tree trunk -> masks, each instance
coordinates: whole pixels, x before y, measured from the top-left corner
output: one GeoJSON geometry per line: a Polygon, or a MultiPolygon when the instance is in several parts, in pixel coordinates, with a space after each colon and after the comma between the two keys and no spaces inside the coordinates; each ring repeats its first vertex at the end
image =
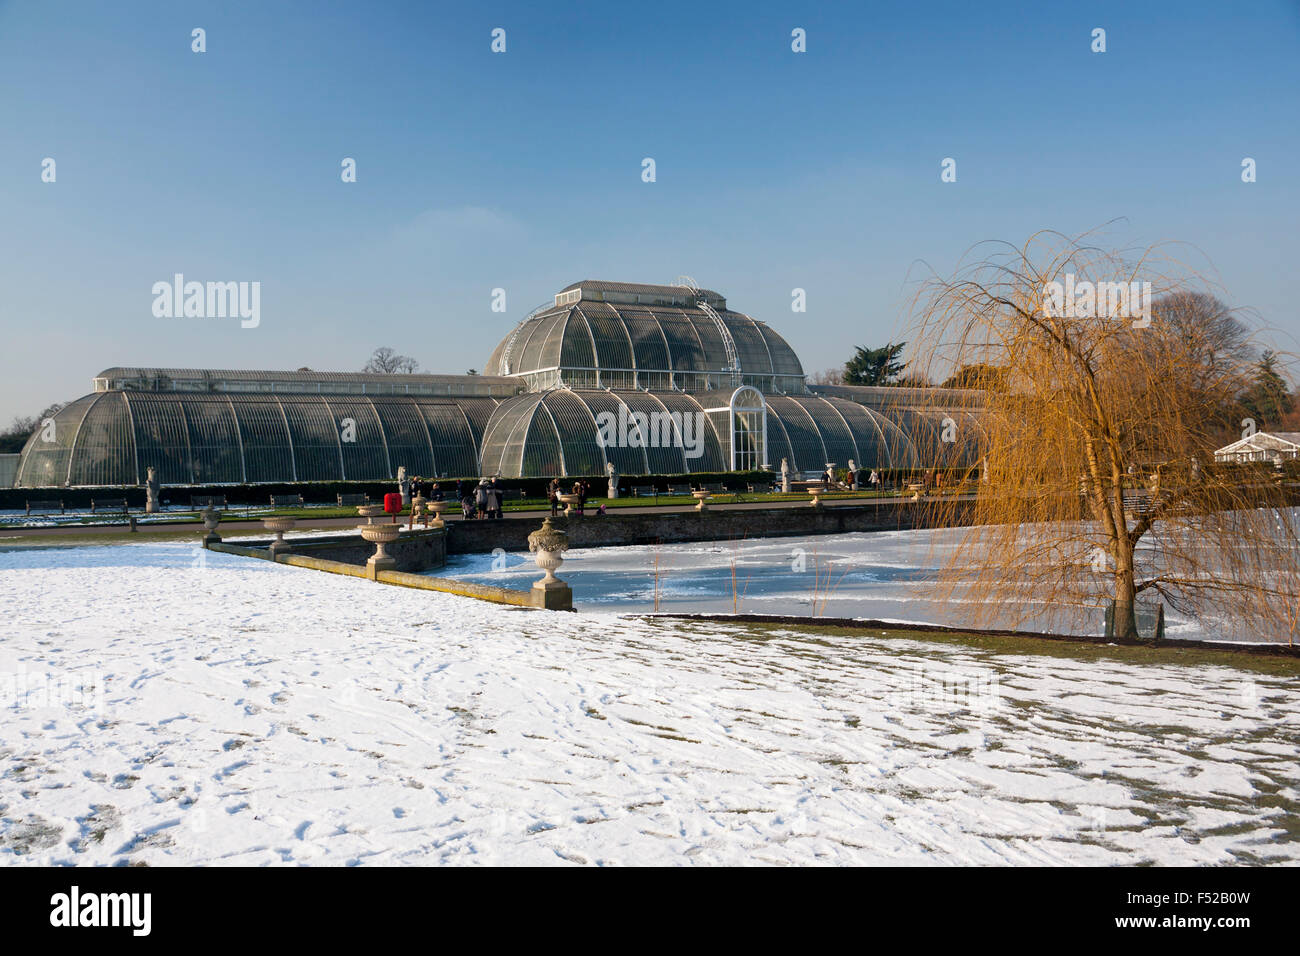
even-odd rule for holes
{"type": "Polygon", "coordinates": [[[1136,596],[1132,550],[1121,547],[1116,557],[1113,627],[1112,637],[1119,640],[1137,640],[1139,636],[1136,624],[1135,606],[1136,596]]]}

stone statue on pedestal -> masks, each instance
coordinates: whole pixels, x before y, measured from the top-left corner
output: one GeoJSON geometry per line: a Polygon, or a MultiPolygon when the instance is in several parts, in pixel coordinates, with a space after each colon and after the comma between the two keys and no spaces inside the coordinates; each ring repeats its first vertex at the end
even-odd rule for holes
{"type": "Polygon", "coordinates": [[[790,493],[791,487],[791,469],[787,458],[783,457],[781,460],[780,470],[781,478],[781,489],[783,493],[790,493]]]}
{"type": "Polygon", "coordinates": [[[608,477],[607,488],[607,497],[615,500],[618,496],[618,480],[619,476],[615,465],[611,462],[607,462],[606,467],[606,472],[608,477]]]}
{"type": "Polygon", "coordinates": [[[397,474],[397,480],[403,508],[404,509],[409,507],[411,502],[411,482],[407,475],[405,466],[399,466],[397,474]]]}
{"type": "Polygon", "coordinates": [[[848,462],[848,482],[851,489],[855,491],[858,490],[858,467],[854,459],[850,458],[848,462]]]}
{"type": "Polygon", "coordinates": [[[146,513],[157,513],[161,511],[160,490],[160,482],[153,466],[148,466],[147,471],[147,476],[145,484],[147,494],[146,513]]]}

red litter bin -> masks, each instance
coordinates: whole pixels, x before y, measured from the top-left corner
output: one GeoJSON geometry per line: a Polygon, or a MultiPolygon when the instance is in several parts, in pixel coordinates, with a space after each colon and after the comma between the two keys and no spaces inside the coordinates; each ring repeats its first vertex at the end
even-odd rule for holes
{"type": "Polygon", "coordinates": [[[402,512],[402,497],[400,493],[386,493],[384,497],[384,508],[385,512],[394,516],[392,521],[396,522],[396,516],[402,512]]]}

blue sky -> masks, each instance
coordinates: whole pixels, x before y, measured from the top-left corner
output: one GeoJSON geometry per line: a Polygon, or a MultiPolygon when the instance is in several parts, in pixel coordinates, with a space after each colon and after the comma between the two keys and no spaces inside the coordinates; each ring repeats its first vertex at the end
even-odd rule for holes
{"type": "Polygon", "coordinates": [[[687,273],[787,336],[809,371],[842,363],[856,344],[877,345],[899,335],[920,263],[948,273],[971,244],[989,238],[1021,242],[1039,228],[1074,233],[1109,223],[1118,246],[1181,239],[1206,255],[1233,305],[1251,307],[1295,350],[1300,328],[1293,296],[1300,201],[1300,7],[1295,3],[924,3],[92,3],[0,1],[0,332],[5,340],[0,421],[87,393],[93,373],[112,365],[356,370],[376,346],[389,345],[444,373],[477,368],[519,318],[569,282],[588,277],[659,283],[687,273]],[[189,279],[261,281],[261,325],[243,330],[236,320],[154,318],[151,287],[180,271],[189,279]],[[942,158],[957,159],[957,183],[940,183],[942,158]],[[1107,53],[1090,52],[1092,28],[1107,29],[1107,53]],[[357,159],[357,183],[340,182],[342,158],[357,159]],[[806,289],[808,313],[791,313],[791,289],[806,289]],[[1258,182],[1240,182],[1244,156],[1258,161],[1258,182]],[[490,52],[492,28],[506,29],[506,53],[490,52]],[[807,53],[790,51],[794,27],[807,30],[807,53]],[[507,313],[491,312],[491,291],[506,289],[507,313]],[[641,160],[655,158],[657,182],[641,182],[641,160]],[[192,28],[206,30],[207,52],[191,52],[192,28]],[[57,182],[41,182],[43,158],[56,159],[57,182]]]}

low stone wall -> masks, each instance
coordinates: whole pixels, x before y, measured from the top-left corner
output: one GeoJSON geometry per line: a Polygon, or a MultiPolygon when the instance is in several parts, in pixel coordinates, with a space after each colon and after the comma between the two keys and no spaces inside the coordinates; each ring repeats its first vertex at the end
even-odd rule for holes
{"type": "MultiPolygon", "coordinates": [[[[892,502],[878,505],[849,506],[746,509],[715,509],[700,513],[692,510],[668,513],[617,514],[552,519],[553,526],[569,534],[571,547],[611,546],[898,530],[930,527],[927,508],[911,502],[892,502]]],[[[542,524],[539,516],[457,522],[448,525],[447,552],[451,554],[490,553],[499,548],[506,551],[527,550],[527,535],[542,524]]]]}
{"type": "MultiPolygon", "coordinates": [[[[445,529],[402,531],[398,539],[386,545],[386,552],[397,560],[396,570],[403,572],[420,572],[445,567],[447,537],[445,529]]],[[[364,567],[367,560],[375,553],[376,545],[366,541],[357,533],[344,534],[295,539],[291,531],[285,539],[293,554],[324,559],[364,567]]],[[[243,543],[247,548],[264,550],[269,547],[270,539],[243,543]]]]}
{"type": "MultiPolygon", "coordinates": [[[[398,571],[379,571],[377,577],[379,582],[456,594],[502,604],[529,607],[545,607],[545,595],[539,590],[518,591],[506,588],[425,575],[411,574],[398,571]]],[[[572,610],[571,590],[569,591],[567,606],[555,609],[572,610]]]]}
{"type": "MultiPolygon", "coordinates": [[[[567,587],[549,590],[531,589],[522,591],[397,570],[380,570],[373,579],[379,583],[455,594],[505,605],[555,610],[572,610],[572,591],[567,587]]],[[[275,559],[276,563],[331,573],[370,579],[364,561],[357,563],[324,557],[321,548],[314,549],[317,553],[311,554],[295,545],[293,551],[280,553],[275,559]]],[[[237,545],[220,542],[210,545],[211,550],[270,561],[271,557],[267,541],[237,545]]],[[[346,542],[337,550],[346,554],[346,542]]],[[[329,545],[330,541],[314,540],[329,545]]],[[[374,546],[366,543],[372,551],[374,546]]]]}

